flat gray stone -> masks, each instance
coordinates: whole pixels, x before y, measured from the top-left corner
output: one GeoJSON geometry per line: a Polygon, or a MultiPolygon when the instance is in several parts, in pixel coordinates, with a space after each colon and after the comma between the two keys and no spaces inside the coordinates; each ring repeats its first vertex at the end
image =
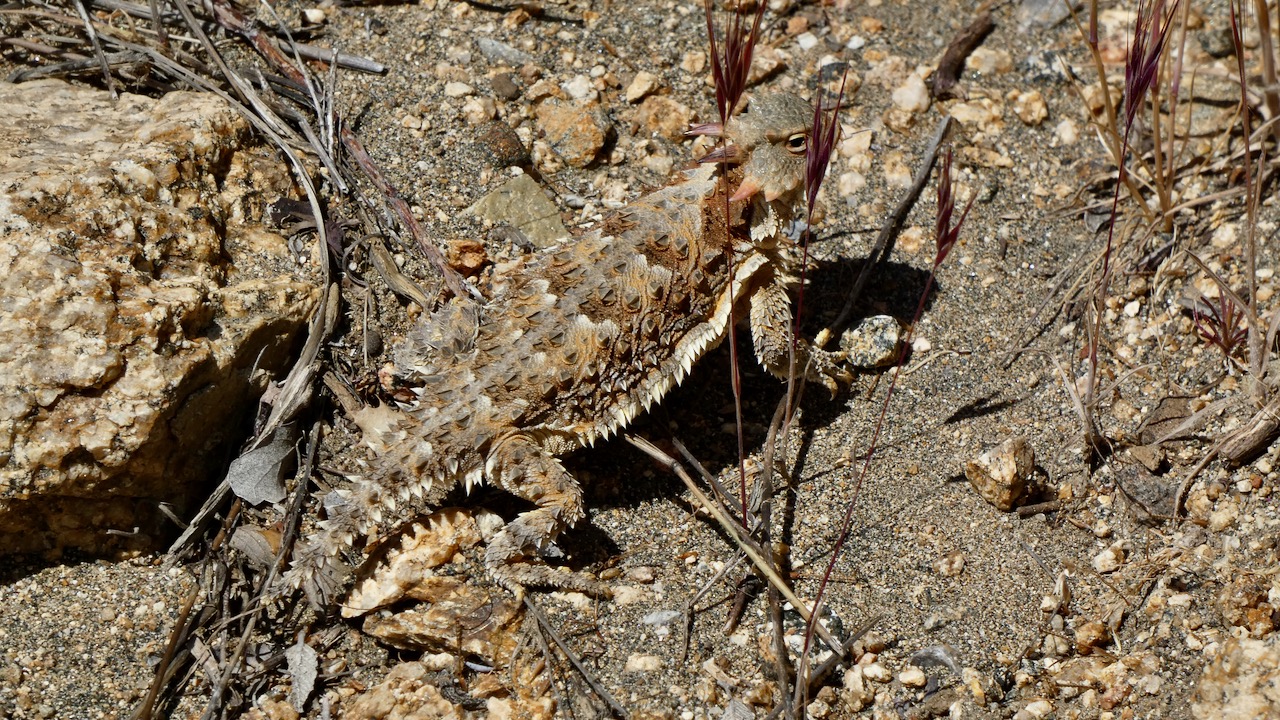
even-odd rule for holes
{"type": "Polygon", "coordinates": [[[506,224],[516,228],[538,248],[548,247],[566,238],[569,234],[560,217],[559,210],[542,189],[530,176],[522,174],[513,178],[478,201],[466,210],[490,224],[506,224]]]}

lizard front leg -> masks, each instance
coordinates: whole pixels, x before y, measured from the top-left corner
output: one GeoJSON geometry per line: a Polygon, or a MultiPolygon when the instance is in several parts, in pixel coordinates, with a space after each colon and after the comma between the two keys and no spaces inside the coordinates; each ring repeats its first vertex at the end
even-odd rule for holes
{"type": "MultiPolygon", "coordinates": [[[[785,287],[777,282],[767,282],[755,290],[750,297],[750,321],[754,347],[758,360],[764,368],[777,377],[787,379],[789,375],[793,320],[791,310],[791,300],[785,287]]],[[[807,339],[798,336],[795,340],[795,364],[797,376],[820,382],[835,396],[841,384],[850,382],[853,376],[840,364],[845,358],[844,352],[833,352],[814,347],[807,339]]]]}
{"type": "Polygon", "coordinates": [[[556,458],[526,434],[517,432],[501,439],[492,447],[486,461],[486,475],[491,483],[516,496],[533,502],[538,508],[523,513],[503,528],[490,542],[485,558],[486,567],[498,582],[519,596],[525,586],[547,586],[576,591],[599,597],[609,597],[612,593],[606,585],[583,574],[558,572],[543,563],[539,557],[561,531],[572,526],[585,516],[581,488],[556,458]]]}

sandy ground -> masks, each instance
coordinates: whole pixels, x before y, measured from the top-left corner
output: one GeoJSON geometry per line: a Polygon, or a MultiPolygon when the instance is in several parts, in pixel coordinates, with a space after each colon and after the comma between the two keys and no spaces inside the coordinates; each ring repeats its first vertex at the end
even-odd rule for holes
{"type": "MultiPolygon", "coordinates": [[[[1016,5],[995,9],[996,28],[960,84],[967,98],[910,109],[912,72],[928,72],[975,11],[969,4],[886,2],[787,7],[766,16],[765,43],[780,69],[759,87],[812,90],[817,64],[827,55],[843,58],[861,83],[841,121],[851,131],[830,174],[804,323],[811,334],[837,314],[854,275],[945,111],[964,119],[953,132],[961,196],[978,200],[915,330],[915,348],[894,392],[869,472],[858,478],[889,385],[887,375],[865,375],[834,400],[809,392],[790,449],[791,480],[779,525],[799,596],[811,600],[852,500],[852,524],[827,588],[826,605],[846,630],[870,622],[871,637],[859,657],[872,697],[860,702],[838,674],[808,713],[815,717],[1028,717],[1187,718],[1203,669],[1233,636],[1275,637],[1264,617],[1275,599],[1277,509],[1272,452],[1237,470],[1210,463],[1186,501],[1193,522],[1165,522],[1178,486],[1218,436],[1251,415],[1241,408],[1220,412],[1191,439],[1164,444],[1165,461],[1152,472],[1121,450],[1090,472],[1082,452],[1081,427],[1057,369],[1082,373],[1080,314],[1059,313],[1063,287],[1086,274],[1074,261],[1101,248],[1072,200],[1105,166],[1079,94],[1056,68],[1060,56],[1087,82],[1095,76],[1072,24],[1027,22],[1016,5]],[[1058,510],[1027,516],[999,511],[982,499],[963,476],[966,461],[1014,436],[1033,447],[1043,499],[1062,500],[1058,510]],[[1019,118],[1019,94],[1041,93],[1048,117],[1019,118]],[[954,657],[960,674],[920,659],[954,657]],[[1033,351],[1010,356],[1025,341],[1033,351]]],[[[693,156],[688,143],[652,136],[623,96],[638,72],[653,73],[659,92],[700,120],[713,117],[700,6],[644,0],[601,7],[547,5],[541,17],[457,3],[330,8],[321,33],[347,51],[388,64],[387,76],[344,75],[340,93],[348,117],[437,238],[483,238],[492,256],[513,252],[509,242],[458,212],[511,176],[479,124],[492,109],[526,144],[543,129],[533,114],[533,85],[589,87],[616,134],[589,168],[556,167],[535,144],[533,161],[555,190],[566,225],[588,224],[613,201],[634,197],[693,156]],[[537,71],[502,70],[479,47],[479,38],[495,39],[530,56],[537,71]],[[505,99],[497,72],[507,72],[520,91],[505,99]]],[[[686,656],[680,622],[654,623],[655,612],[679,610],[735,553],[674,478],[624,442],[614,441],[569,460],[590,497],[591,523],[566,539],[566,548],[620,570],[623,599],[583,604],[553,593],[539,600],[623,706],[658,717],[719,717],[731,699],[747,702],[761,718],[773,704],[767,609],[751,599],[735,632],[724,631],[738,574],[717,583],[695,606],[686,656]]],[[[146,558],[116,564],[51,562],[6,566],[0,580],[0,717],[123,717],[141,693],[189,579],[146,558]]],[[[1140,442],[1140,424],[1168,396],[1207,401],[1242,395],[1245,383],[1225,376],[1220,354],[1200,340],[1178,300],[1202,279],[1178,252],[1158,273],[1124,271],[1114,282],[1103,363],[1107,391],[1099,408],[1100,423],[1119,448],[1140,442]]],[[[733,468],[736,449],[728,351],[706,357],[690,380],[634,429],[641,437],[682,440],[713,471],[733,468]]],[[[933,185],[914,209],[889,264],[875,274],[857,312],[911,319],[932,258],[933,185]]],[[[1227,203],[1183,214],[1176,247],[1211,255],[1227,277],[1242,277],[1240,246],[1214,242],[1219,227],[1239,223],[1240,205],[1227,203]]],[[[757,452],[783,387],[753,366],[745,366],[746,447],[757,452]]],[[[389,666],[415,655],[354,641],[347,691],[378,683],[389,666]]],[[[374,323],[390,346],[408,325],[404,307],[376,286],[374,323]]],[[[1188,44],[1206,68],[1215,61],[1201,50],[1223,33],[1225,19],[1208,13],[1188,44]]],[[[335,416],[329,448],[345,446],[350,427],[335,416]]],[[[1212,192],[1220,178],[1204,177],[1187,194],[1212,192]]],[[[359,346],[361,321],[353,315],[346,346],[359,346]]],[[[321,462],[346,468],[351,458],[336,452],[321,462]]],[[[425,278],[431,273],[411,257],[410,270],[425,278]]],[[[202,705],[197,688],[182,713],[202,705]]],[[[1083,198],[1110,198],[1097,186],[1083,198]]]]}

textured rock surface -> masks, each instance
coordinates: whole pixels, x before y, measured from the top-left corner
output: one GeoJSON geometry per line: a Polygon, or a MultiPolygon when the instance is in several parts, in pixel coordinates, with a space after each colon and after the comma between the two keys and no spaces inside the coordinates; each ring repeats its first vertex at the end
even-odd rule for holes
{"type": "Polygon", "coordinates": [[[976,491],[988,502],[999,510],[1007,512],[1016,509],[1027,496],[1028,481],[1035,468],[1034,450],[1023,437],[1012,438],[989,450],[966,464],[965,474],[976,491]]]}
{"type": "Polygon", "coordinates": [[[547,141],[564,162],[574,167],[583,168],[594,162],[613,132],[612,128],[607,118],[595,103],[570,104],[554,99],[550,99],[537,107],[537,120],[545,135],[547,141]]]}
{"type": "Polygon", "coordinates": [[[52,80],[16,85],[0,84],[0,552],[149,545],[161,524],[158,503],[171,503],[180,515],[193,490],[222,464],[246,430],[247,413],[268,372],[283,367],[318,294],[289,258],[285,240],[258,224],[266,204],[293,190],[289,171],[272,151],[257,145],[240,116],[213,96],[177,93],[158,101],[126,94],[113,103],[107,95],[52,80]],[[110,528],[133,533],[131,538],[104,532],[110,528]]]}
{"type": "Polygon", "coordinates": [[[1199,720],[1229,720],[1233,718],[1251,718],[1280,717],[1280,636],[1272,634],[1263,639],[1243,638],[1230,638],[1225,642],[1219,655],[1206,666],[1196,691],[1192,714],[1199,720]]]}
{"type": "Polygon", "coordinates": [[[490,224],[504,223],[517,228],[537,247],[545,248],[565,239],[569,234],[560,217],[558,208],[546,195],[537,182],[527,175],[522,174],[512,179],[487,194],[467,210],[490,224]]]}

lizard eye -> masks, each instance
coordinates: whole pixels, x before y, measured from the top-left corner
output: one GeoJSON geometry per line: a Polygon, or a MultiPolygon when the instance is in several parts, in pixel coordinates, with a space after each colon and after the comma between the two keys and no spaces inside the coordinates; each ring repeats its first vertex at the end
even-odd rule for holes
{"type": "Polygon", "coordinates": [[[797,133],[787,138],[785,144],[788,151],[794,154],[801,155],[805,154],[807,147],[807,136],[803,133],[797,133]]]}

